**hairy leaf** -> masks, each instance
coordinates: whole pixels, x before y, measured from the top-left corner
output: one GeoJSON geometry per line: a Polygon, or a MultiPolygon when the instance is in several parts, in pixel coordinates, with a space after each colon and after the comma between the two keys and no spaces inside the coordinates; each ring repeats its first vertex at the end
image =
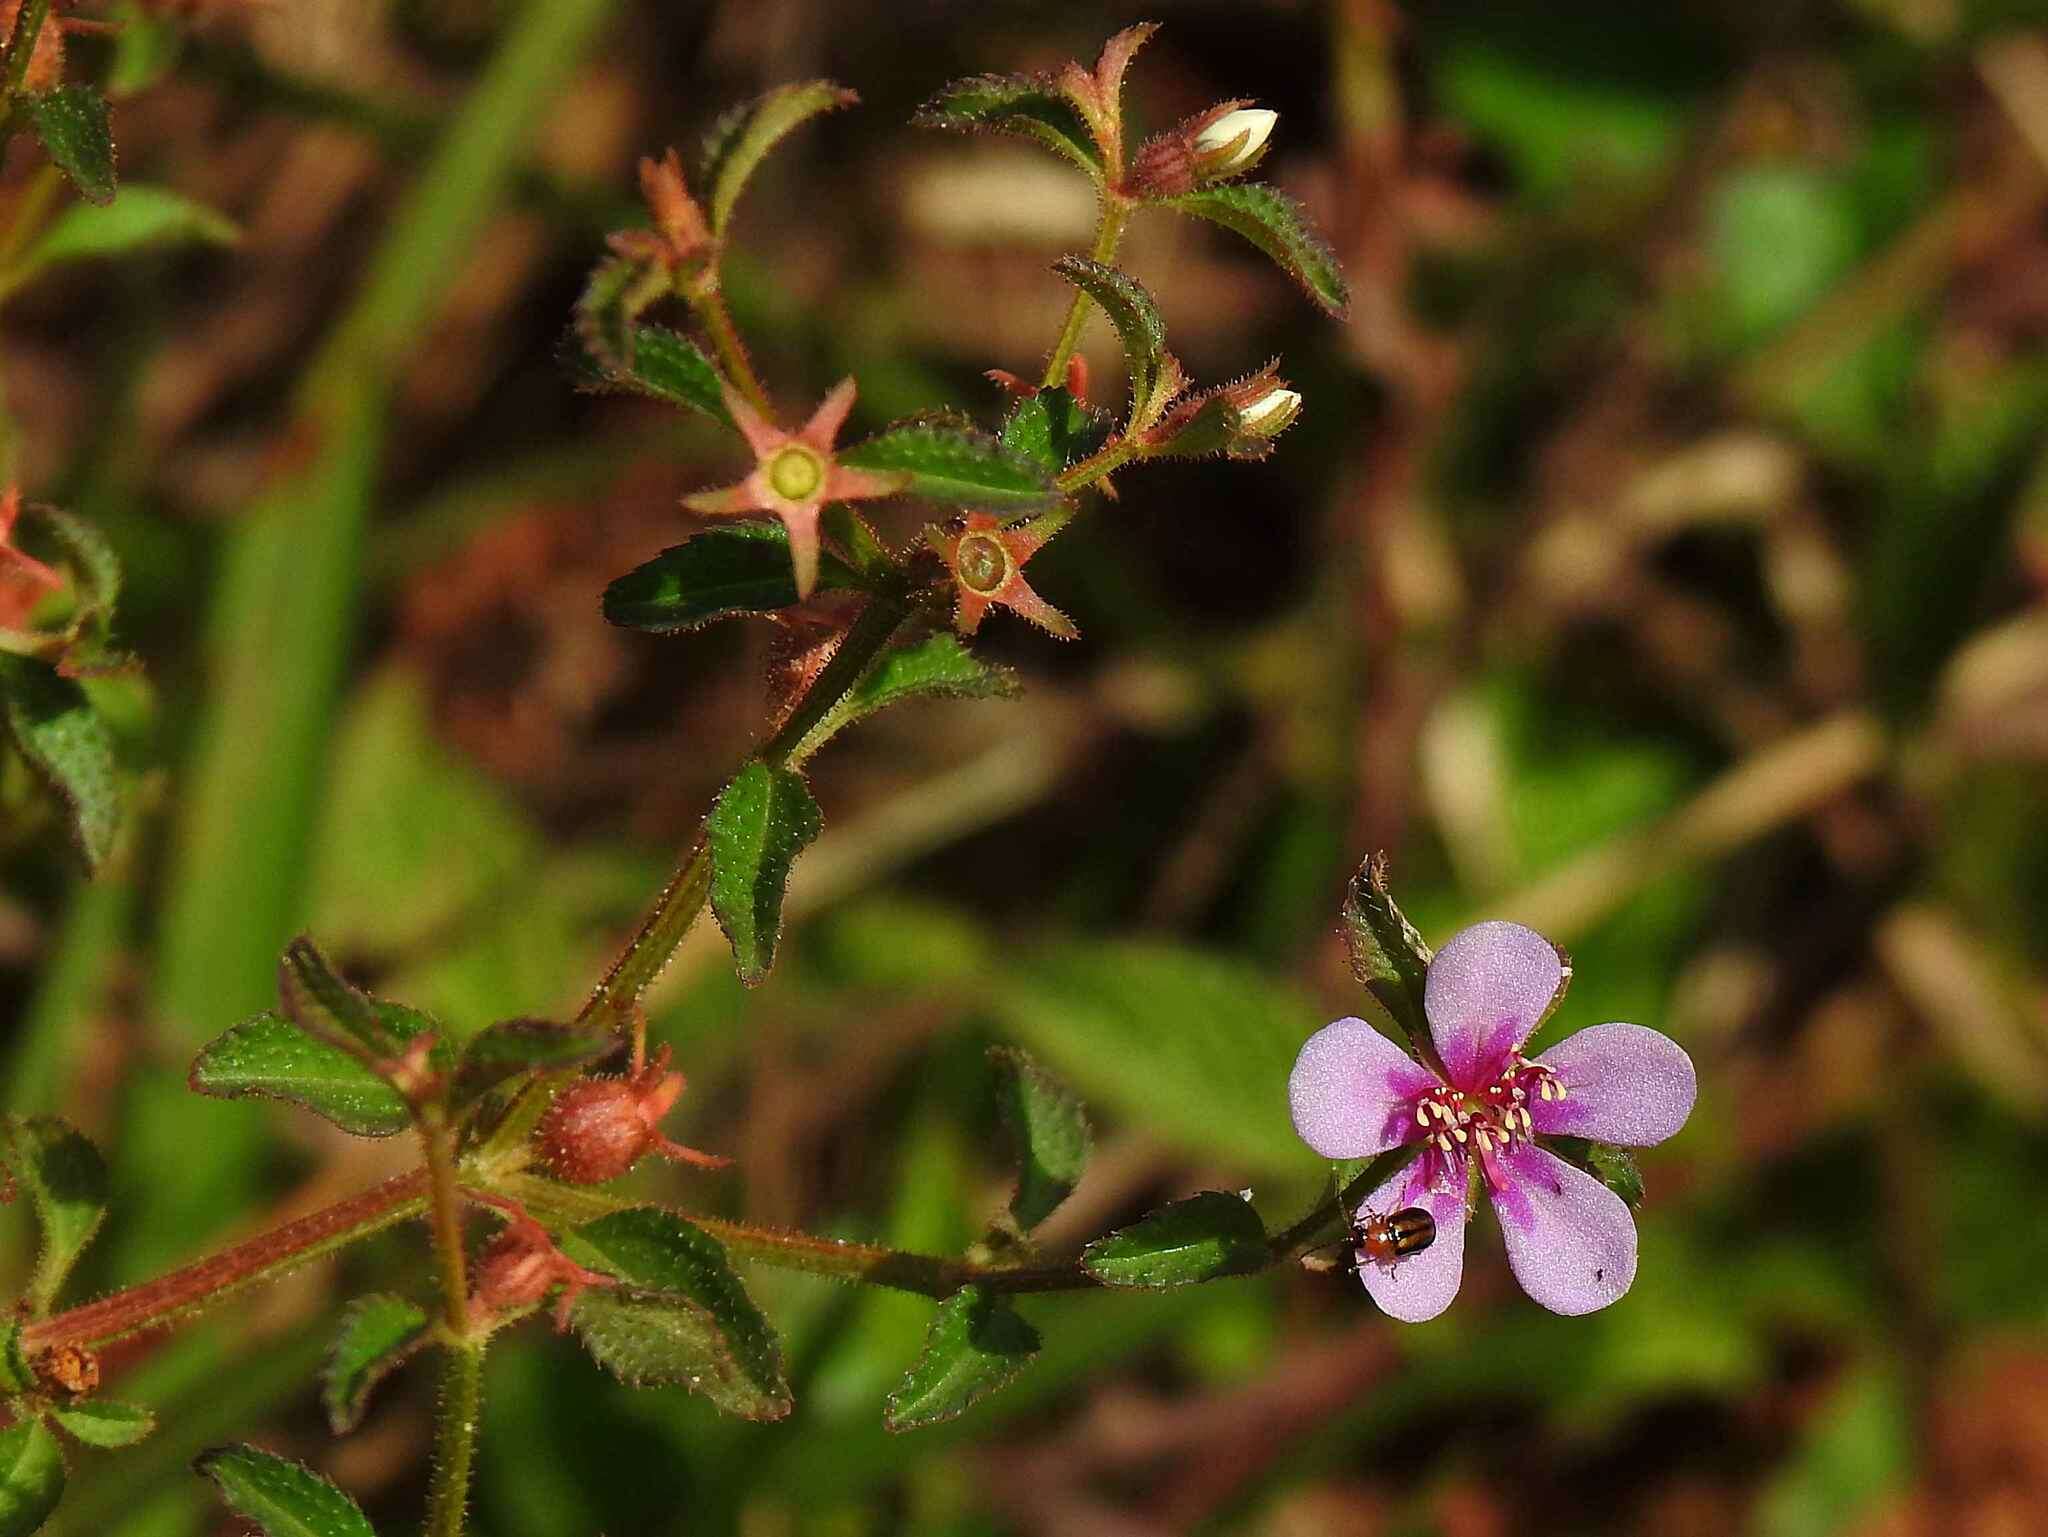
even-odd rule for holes
{"type": "Polygon", "coordinates": [[[428,1340],[432,1320],[424,1308],[404,1298],[390,1294],[370,1294],[352,1300],[343,1311],[341,1326],[321,1369],[321,1398],[330,1426],[337,1435],[353,1430],[362,1420],[369,1396],[384,1379],[410,1359],[428,1340]]]}
{"type": "Polygon", "coordinates": [[[405,1098],[357,1057],[326,1041],[309,1035],[281,1015],[267,1011],[236,1025],[203,1049],[192,1065],[188,1081],[196,1092],[218,1098],[268,1097],[300,1105],[355,1135],[384,1138],[403,1130],[412,1122],[405,1098]]]}
{"type": "Polygon", "coordinates": [[[395,1055],[423,1023],[418,1017],[395,1006],[379,1007],[377,1001],[342,978],[310,939],[302,935],[288,945],[280,962],[278,989],[283,1012],[297,1025],[311,1035],[376,1059],[395,1055]]]}
{"type": "Polygon", "coordinates": [[[1153,299],[1143,285],[1121,271],[1083,257],[1069,255],[1056,262],[1053,269],[1093,300],[1111,321],[1123,344],[1130,384],[1132,416],[1156,414],[1154,395],[1166,363],[1165,324],[1153,299]]]}
{"type": "Polygon", "coordinates": [[[885,1405],[884,1423],[892,1432],[917,1429],[951,1420],[1014,1379],[1041,1347],[1040,1335],[1006,1300],[979,1286],[968,1286],[941,1303],[917,1358],[885,1405]]]}
{"type": "Polygon", "coordinates": [[[43,1240],[28,1295],[37,1315],[48,1313],[70,1272],[105,1218],[109,1177],[99,1152],[82,1134],[55,1117],[6,1117],[7,1163],[17,1183],[30,1194],[43,1240]]]}
{"type": "Polygon", "coordinates": [[[1160,1207],[1137,1222],[1092,1243],[1082,1252],[1082,1268],[1106,1284],[1124,1287],[1165,1288],[1255,1272],[1268,1266],[1271,1255],[1262,1221],[1247,1200],[1226,1192],[1207,1192],[1160,1207]]]}
{"type": "Polygon", "coordinates": [[[1348,885],[1342,909],[1342,925],[1354,975],[1412,1042],[1429,1038],[1423,1005],[1426,974],[1433,953],[1390,895],[1384,858],[1375,854],[1362,864],[1348,885]]]}
{"type": "Polygon", "coordinates": [[[728,1412],[756,1420],[782,1419],[793,1407],[777,1338],[732,1269],[722,1244],[675,1214],[652,1208],[636,1208],[608,1215],[562,1236],[562,1249],[579,1262],[620,1277],[623,1286],[591,1288],[578,1299],[572,1316],[577,1332],[599,1363],[630,1383],[683,1383],[728,1412]]]}
{"type": "Polygon", "coordinates": [[[795,761],[803,761],[840,730],[897,702],[914,698],[1007,698],[1018,692],[1019,684],[1012,670],[981,660],[951,633],[941,632],[883,654],[791,754],[795,761]]]}
{"type": "Polygon", "coordinates": [[[111,854],[120,825],[121,795],[111,735],[81,686],[44,663],[28,658],[0,653],[0,715],[23,757],[64,805],[74,842],[89,869],[96,872],[111,854]]]}
{"type": "Polygon", "coordinates": [[[735,205],[762,160],[787,135],[815,116],[850,105],[859,100],[856,93],[824,79],[782,85],[726,114],[714,128],[705,145],[704,176],[711,189],[709,211],[712,234],[723,237],[735,205]]]}
{"type": "MultiPolygon", "coordinates": [[[[780,522],[743,520],[717,525],[670,549],[609,584],[603,597],[603,615],[613,625],[656,633],[686,632],[733,616],[772,612],[799,602],[786,529],[780,522]]],[[[853,572],[831,552],[821,552],[818,587],[841,590],[859,585],[853,572]]]]}
{"type": "Polygon", "coordinates": [[[1212,186],[1163,200],[1164,205],[1212,221],[1239,234],[1259,248],[1294,279],[1326,312],[1341,317],[1349,307],[1349,291],[1334,253],[1308,223],[1300,208],[1283,194],[1260,182],[1212,186]]]}
{"type": "Polygon", "coordinates": [[[81,84],[60,86],[41,94],[24,94],[17,98],[52,161],[65,173],[84,197],[98,205],[113,200],[116,187],[115,153],[106,99],[93,87],[81,84]]]}
{"type": "Polygon", "coordinates": [[[710,904],[733,949],[740,978],[750,987],[763,980],[773,963],[781,926],[783,900],[790,869],[798,853],[816,838],[822,826],[822,814],[800,774],[756,759],[748,763],[721,793],[706,823],[712,861],[710,904]]]}
{"type": "Polygon", "coordinates": [[[1086,1114],[1078,1098],[1025,1052],[1013,1047],[996,1047],[989,1052],[997,1070],[998,1110],[1016,1145],[1019,1165],[1018,1184],[1009,1208],[1020,1228],[1028,1232],[1060,1205],[1078,1184],[1090,1154],[1091,1136],[1086,1114]]]}
{"type": "Polygon", "coordinates": [[[986,74],[956,80],[945,87],[918,111],[914,120],[920,126],[966,131],[989,130],[1027,136],[1054,150],[1094,176],[1102,175],[1102,156],[1084,117],[1054,83],[1034,76],[986,74]]]}
{"type": "Polygon", "coordinates": [[[495,1023],[477,1034],[465,1045],[455,1073],[452,1098],[457,1107],[470,1104],[500,1085],[528,1071],[577,1068],[597,1061],[619,1048],[621,1038],[608,1028],[571,1025],[536,1019],[516,1019],[495,1023]]]}
{"type": "Polygon", "coordinates": [[[905,489],[912,494],[943,504],[999,511],[1021,511],[1043,506],[1058,498],[1051,476],[1039,462],[982,433],[954,423],[912,420],[894,425],[838,454],[841,464],[872,471],[901,473],[909,478],[905,489]]]}
{"type": "Polygon", "coordinates": [[[245,1445],[216,1448],[202,1454],[193,1465],[198,1473],[214,1482],[229,1507],[255,1524],[264,1537],[377,1537],[368,1520],[351,1498],[307,1467],[245,1445]]]}
{"type": "Polygon", "coordinates": [[[27,1537],[39,1529],[58,1505],[65,1485],[66,1473],[62,1451],[53,1433],[40,1420],[26,1419],[0,1432],[0,1537],[27,1537]]]}
{"type": "Polygon", "coordinates": [[[616,340],[621,352],[602,356],[588,347],[576,364],[588,388],[627,390],[697,411],[727,426],[733,426],[718,369],[693,341],[670,328],[643,322],[621,330],[616,340]]]}
{"type": "Polygon", "coordinates": [[[1063,387],[1044,388],[1018,401],[1002,428],[1001,439],[1006,446],[1036,462],[1047,473],[1054,476],[1074,462],[1086,458],[1102,447],[1115,427],[1108,414],[1093,410],[1063,387]]]}
{"type": "Polygon", "coordinates": [[[95,1399],[52,1408],[51,1414],[56,1423],[84,1444],[101,1448],[119,1448],[137,1444],[154,1431],[156,1424],[154,1413],[145,1407],[111,1400],[95,1399]]]}
{"type": "Polygon", "coordinates": [[[14,290],[45,270],[73,262],[124,255],[144,248],[191,243],[232,244],[240,238],[237,226],[220,213],[165,187],[129,184],[112,203],[74,206],[61,213],[0,280],[0,290],[14,290]]]}

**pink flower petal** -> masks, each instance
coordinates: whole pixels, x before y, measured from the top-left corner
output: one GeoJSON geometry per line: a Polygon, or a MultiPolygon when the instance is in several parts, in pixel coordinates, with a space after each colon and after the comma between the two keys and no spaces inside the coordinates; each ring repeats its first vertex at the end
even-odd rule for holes
{"type": "Polygon", "coordinates": [[[1535,1131],[1583,1137],[1628,1146],[1650,1146],[1669,1138],[1685,1124],[1696,1098],[1696,1074],[1689,1056],[1673,1040],[1654,1030],[1630,1023],[1608,1023],[1580,1030],[1535,1059],[1550,1068],[1567,1092],[1565,1099],[1545,1101],[1533,1096],[1527,1104],[1535,1131]]]}
{"type": "Polygon", "coordinates": [[[1344,1018],[1321,1029],[1303,1045],[1289,1079],[1289,1101],[1297,1133],[1317,1152],[1328,1158],[1365,1158],[1407,1141],[1421,1133],[1413,1119],[1413,1101],[1436,1082],[1433,1075],[1360,1018],[1344,1018]]]}
{"type": "Polygon", "coordinates": [[[1462,1160],[1447,1160],[1428,1154],[1397,1173],[1368,1196],[1363,1209],[1385,1216],[1416,1205],[1430,1212],[1437,1224],[1437,1236],[1429,1248],[1387,1264],[1361,1259],[1358,1275],[1379,1309],[1397,1320],[1414,1323],[1430,1320],[1446,1310],[1458,1292],[1461,1282],[1468,1218],[1462,1160]]]}
{"type": "Polygon", "coordinates": [[[836,384],[796,436],[798,440],[829,458],[839,431],[856,400],[856,381],[851,375],[836,384]]]}
{"type": "Polygon", "coordinates": [[[770,423],[732,385],[721,382],[722,395],[729,414],[758,459],[764,460],[790,440],[790,435],[770,423]]]}
{"type": "Polygon", "coordinates": [[[1489,921],[1463,929],[1438,951],[1426,974],[1425,1009],[1433,1038],[1455,1085],[1462,1089],[1480,1089],[1497,1074],[1507,1056],[1525,1041],[1564,984],[1563,964],[1554,945],[1532,930],[1509,921],[1489,921]]]}
{"type": "Polygon", "coordinates": [[[682,498],[683,505],[699,513],[716,516],[735,515],[753,511],[766,510],[753,485],[754,476],[733,486],[693,493],[682,498]]]}
{"type": "Polygon", "coordinates": [[[1546,1308],[1563,1316],[1595,1312],[1620,1298],[1632,1284],[1637,1264],[1637,1233],[1627,1205],[1595,1178],[1536,1145],[1524,1143],[1509,1150],[1498,1159],[1506,1184],[1490,1189],[1512,1270],[1528,1296],[1546,1308]]]}

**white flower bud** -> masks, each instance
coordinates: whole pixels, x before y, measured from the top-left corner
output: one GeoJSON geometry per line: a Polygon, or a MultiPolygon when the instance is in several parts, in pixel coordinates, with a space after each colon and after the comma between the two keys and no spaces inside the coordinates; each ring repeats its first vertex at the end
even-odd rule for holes
{"type": "Polygon", "coordinates": [[[1244,432],[1259,436],[1273,436],[1289,424],[1299,409],[1302,397],[1296,391],[1276,386],[1238,410],[1244,432]]]}
{"type": "Polygon", "coordinates": [[[1208,125],[1195,138],[1194,149],[1198,158],[1222,154],[1241,138],[1242,143],[1220,163],[1201,165],[1202,173],[1209,177],[1228,176],[1248,166],[1263,150],[1277,121],[1277,112],[1260,108],[1240,108],[1227,113],[1208,125]]]}

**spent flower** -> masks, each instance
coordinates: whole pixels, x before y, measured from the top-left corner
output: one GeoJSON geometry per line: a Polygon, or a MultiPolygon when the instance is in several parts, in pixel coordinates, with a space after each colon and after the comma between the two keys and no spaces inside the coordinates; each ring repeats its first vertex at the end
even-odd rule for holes
{"type": "Polygon", "coordinates": [[[955,624],[960,633],[974,635],[990,605],[1004,606],[1057,637],[1070,640],[1080,633],[1066,616],[1038,595],[1023,576],[1023,567],[1043,545],[1046,537],[1025,527],[1009,527],[988,512],[970,512],[955,529],[927,528],[926,543],[943,559],[953,578],[956,591],[955,624]]]}
{"type": "Polygon", "coordinates": [[[1418,1144],[1420,1154],[1367,1196],[1362,1209],[1381,1213],[1420,1207],[1435,1219],[1437,1238],[1428,1248],[1390,1263],[1362,1262],[1360,1278],[1382,1310],[1406,1322],[1431,1319],[1448,1307],[1461,1282],[1471,1186],[1483,1186],[1498,1216],[1511,1269],[1527,1294],[1554,1313],[1583,1314],[1607,1306],[1628,1291],[1636,1271],[1637,1235],[1629,1206],[1600,1180],[1544,1147],[1542,1139],[1559,1135],[1636,1148],[1662,1142],[1683,1127],[1697,1094],[1694,1067],[1683,1049],[1659,1032],[1631,1023],[1604,1023],[1579,1031],[1532,1059],[1521,1049],[1562,992],[1568,972],[1555,946],[1518,923],[1495,921],[1471,926],[1452,938],[1428,965],[1423,1002],[1436,1062],[1421,1062],[1360,1018],[1339,1019],[1308,1039],[1288,1083],[1293,1122],[1304,1141],[1327,1158],[1355,1160],[1418,1144]]]}

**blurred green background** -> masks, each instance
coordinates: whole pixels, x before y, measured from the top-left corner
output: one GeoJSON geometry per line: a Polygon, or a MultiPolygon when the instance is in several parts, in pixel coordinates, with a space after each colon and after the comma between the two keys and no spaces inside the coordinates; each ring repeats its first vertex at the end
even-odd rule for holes
{"type": "MultiPolygon", "coordinates": [[[[1250,1186],[1270,1222],[1298,1215],[1321,1175],[1286,1123],[1284,1072],[1309,1031],[1358,1005],[1334,925],[1344,879],[1375,848],[1432,940],[1483,913],[1520,917],[1571,948],[1578,974],[1555,1030],[1631,1018],[1675,1035],[1701,1068],[1692,1125],[1648,1157],[1639,1282],[1593,1319],[1555,1319],[1524,1299],[1483,1237],[1453,1312],[1422,1328],[1388,1324],[1345,1277],[1292,1273],[1171,1293],[1031,1301],[1048,1348],[1014,1387],[945,1429],[890,1438],[879,1409],[922,1337],[928,1302],[757,1271],[755,1295],[786,1330],[799,1412],[772,1427],[723,1421],[679,1390],[628,1391],[537,1327],[494,1353],[477,1509],[492,1537],[843,1534],[2026,1534],[2048,1530],[2048,785],[2048,10],[2013,0],[1734,0],[1645,6],[1179,0],[1155,6],[855,0],[296,0],[166,7],[122,0],[123,38],[74,37],[73,69],[115,82],[124,181],[172,187],[236,221],[241,242],[53,273],[0,307],[8,455],[25,490],[95,521],[126,559],[121,635],[148,673],[99,685],[136,785],[124,856],[89,886],[17,765],[1,781],[0,1000],[8,1107],[63,1112],[110,1150],[119,1194],[90,1285],[116,1285],[382,1177],[409,1151],[347,1141],[279,1108],[198,1100],[182,1083],[194,1047],[269,1000],[276,951],[306,927],[362,981],[464,1025],[575,1008],[762,720],[765,626],[663,640],[605,629],[602,585],[688,531],[678,495],[732,477],[731,445],[646,403],[576,394],[558,356],[579,282],[630,205],[634,158],[697,137],[724,105],[784,80],[830,74],[865,100],[792,140],[748,194],[732,299],[773,392],[793,410],[855,372],[858,427],[948,401],[996,416],[987,367],[1033,372],[1069,299],[1047,264],[1090,237],[1086,184],[1030,147],[911,130],[917,102],[957,74],[1049,67],[1141,17],[1167,23],[1132,73],[1131,110],[1150,129],[1235,95],[1281,111],[1267,175],[1305,202],[1345,260],[1356,302],[1333,326],[1240,244],[1152,216],[1125,243],[1196,378],[1233,378],[1277,354],[1308,406],[1271,462],[1134,471],[1032,567],[1085,637],[1066,647],[999,615],[982,636],[1028,683],[1021,703],[914,706],[853,733],[815,765],[828,831],[798,865],[784,964],[744,997],[707,925],[657,990],[654,1027],[692,1079],[675,1135],[737,1157],[734,1176],[644,1171],[640,1189],[708,1210],[945,1251],[971,1240],[1005,1193],[982,1048],[1018,1039],[1074,1081],[1096,1112],[1097,1161],[1050,1237],[1073,1244],[1175,1193],[1250,1186]]],[[[143,1537],[226,1530],[185,1466],[199,1446],[242,1436],[313,1461],[397,1530],[420,1508],[432,1381],[408,1370],[349,1439],[326,1434],[308,1384],[342,1298],[421,1280],[419,1235],[402,1231],[109,1369],[168,1424],[137,1452],[86,1455],[58,1530],[143,1537]]],[[[1085,344],[1100,399],[1118,395],[1115,341],[1099,321],[1085,344]]],[[[6,1211],[0,1273],[26,1268],[26,1218],[6,1211]]],[[[18,143],[0,197],[18,209],[37,168],[18,143]]]]}

